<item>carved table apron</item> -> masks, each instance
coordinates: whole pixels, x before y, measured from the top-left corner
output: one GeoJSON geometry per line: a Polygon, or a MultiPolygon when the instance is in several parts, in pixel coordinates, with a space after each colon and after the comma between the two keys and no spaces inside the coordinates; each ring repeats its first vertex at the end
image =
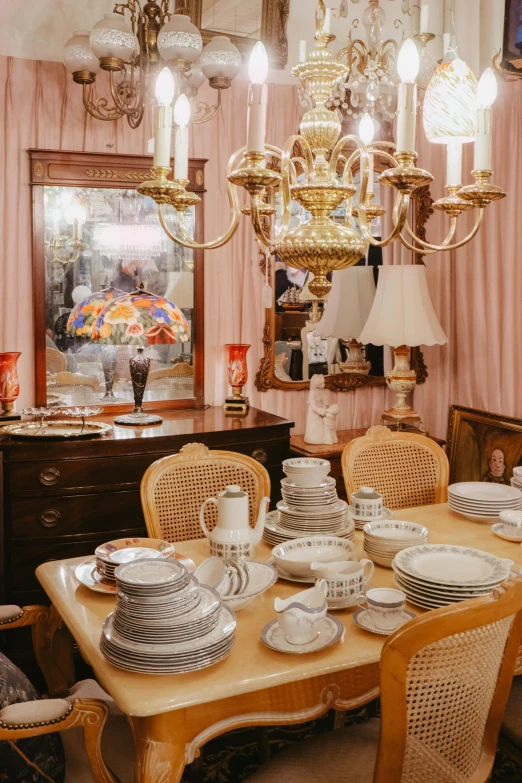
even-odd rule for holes
{"type": "MultiPolygon", "coordinates": [[[[83,655],[93,668],[100,683],[129,717],[133,728],[137,754],[136,783],[175,783],[180,780],[185,765],[193,760],[201,746],[214,737],[237,727],[301,723],[319,717],[329,709],[346,710],[363,705],[378,695],[379,658],[385,637],[370,634],[356,627],[352,621],[353,609],[335,612],[346,628],[342,640],[326,650],[307,655],[290,655],[269,650],[261,641],[260,634],[265,624],[274,617],[273,600],[278,595],[284,599],[303,588],[296,583],[279,581],[266,593],[237,615],[237,641],[226,660],[204,670],[188,674],[155,676],[127,672],[110,665],[100,653],[99,640],[103,621],[114,605],[114,598],[91,592],[76,581],[73,571],[82,558],[42,564],[36,572],[40,582],[76,640],[83,655]]],[[[484,549],[502,557],[509,557],[520,567],[522,556],[520,546],[495,537],[488,525],[471,522],[452,512],[444,504],[395,512],[395,518],[416,521],[429,527],[432,543],[452,543],[484,549]]],[[[208,542],[203,539],[176,544],[177,550],[200,562],[209,555],[208,542]]],[[[371,582],[377,586],[393,586],[393,571],[377,566],[371,582]]],[[[264,543],[257,548],[256,559],[267,560],[271,549],[264,543]]],[[[356,531],[357,554],[362,557],[362,534],[356,531]]],[[[419,614],[423,610],[408,607],[419,614]]]]}

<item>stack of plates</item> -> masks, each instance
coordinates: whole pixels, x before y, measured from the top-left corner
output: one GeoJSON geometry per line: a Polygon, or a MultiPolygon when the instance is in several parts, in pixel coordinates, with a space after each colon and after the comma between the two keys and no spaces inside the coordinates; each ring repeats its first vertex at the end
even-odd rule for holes
{"type": "Polygon", "coordinates": [[[402,550],[413,546],[429,543],[429,532],[427,528],[415,523],[397,520],[392,521],[374,522],[366,523],[364,527],[364,549],[372,561],[386,567],[392,567],[392,562],[396,554],[402,550]]]}
{"type": "Polygon", "coordinates": [[[286,504],[296,507],[303,507],[308,508],[333,504],[338,500],[336,485],[336,480],[332,477],[327,477],[323,482],[316,487],[301,487],[288,478],[281,479],[281,490],[283,499],[286,504]]]}
{"type": "Polygon", "coordinates": [[[409,548],[398,553],[395,557],[392,566],[395,572],[395,584],[405,593],[410,603],[425,608],[436,608],[472,598],[488,595],[509,577],[512,561],[499,558],[487,552],[461,546],[428,544],[409,548]]]}
{"type": "MultiPolygon", "coordinates": [[[[353,506],[350,505],[348,510],[349,518],[353,520],[356,529],[363,530],[365,525],[370,521],[367,519],[363,520],[357,518],[353,516],[354,513],[353,506]]],[[[379,522],[393,519],[394,511],[386,508],[383,508],[380,516],[375,518],[372,522],[379,522]]]]}
{"type": "Polygon", "coordinates": [[[511,486],[518,489],[522,490],[522,467],[515,467],[513,470],[513,475],[511,479],[511,486]]]}
{"type": "Polygon", "coordinates": [[[501,511],[522,508],[522,491],[516,487],[485,482],[463,482],[448,486],[448,507],[454,511],[474,520],[489,522],[497,519],[501,511]]]}
{"type": "Polygon", "coordinates": [[[297,527],[286,527],[286,521],[283,525],[279,520],[280,510],[267,514],[263,537],[266,542],[272,546],[297,538],[316,535],[334,535],[338,537],[349,539],[353,539],[355,527],[353,522],[348,516],[344,517],[341,525],[336,524],[335,527],[328,523],[323,527],[316,525],[316,520],[309,517],[301,517],[299,521],[304,522],[304,526],[300,528],[298,521],[297,527]]]}
{"type": "Polygon", "coordinates": [[[348,504],[341,499],[325,506],[319,506],[299,508],[288,505],[283,501],[277,502],[278,522],[280,527],[294,531],[299,535],[326,534],[335,534],[345,526],[348,520],[348,504]]]}
{"type": "Polygon", "coordinates": [[[119,565],[137,560],[168,558],[174,555],[175,549],[173,544],[162,540],[143,538],[128,538],[108,542],[98,547],[95,551],[97,571],[105,578],[111,581],[115,581],[115,570],[119,565]]]}
{"type": "Polygon", "coordinates": [[[118,600],[116,609],[105,621],[100,644],[102,652],[109,661],[118,667],[132,671],[152,673],[181,673],[203,668],[219,661],[229,653],[235,641],[235,613],[223,605],[216,591],[200,584],[180,563],[170,560],[149,559],[134,561],[120,566],[115,572],[118,600]]]}

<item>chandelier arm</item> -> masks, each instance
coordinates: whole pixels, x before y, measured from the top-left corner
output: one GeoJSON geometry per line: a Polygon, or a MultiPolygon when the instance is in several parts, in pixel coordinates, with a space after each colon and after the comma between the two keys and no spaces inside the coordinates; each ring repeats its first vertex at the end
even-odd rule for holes
{"type": "Polygon", "coordinates": [[[134,72],[131,76],[131,90],[136,104],[129,108],[123,105],[118,95],[118,91],[114,81],[114,72],[110,70],[109,77],[111,95],[118,110],[127,116],[138,115],[142,109],[141,92],[141,73],[140,78],[139,88],[134,87],[134,72]]]}
{"type": "Polygon", "coordinates": [[[386,70],[389,58],[392,52],[398,53],[399,47],[397,42],[393,39],[386,39],[382,44],[379,50],[379,60],[382,64],[384,70],[386,70]]]}
{"type": "Polygon", "coordinates": [[[421,246],[417,250],[417,252],[423,252],[424,249],[429,250],[433,250],[433,252],[437,252],[437,250],[448,245],[452,240],[456,232],[457,220],[457,216],[450,217],[450,225],[447,236],[441,244],[437,245],[427,242],[416,235],[407,221],[404,228],[411,238],[421,246]]]}
{"type": "Polygon", "coordinates": [[[132,129],[137,129],[142,122],[145,110],[145,106],[143,103],[140,107],[138,112],[132,115],[127,115],[127,121],[129,125],[132,129]]]}
{"type": "Polygon", "coordinates": [[[201,124],[210,121],[217,115],[220,110],[222,101],[222,90],[218,90],[218,95],[217,104],[211,107],[206,102],[199,102],[197,109],[197,113],[191,121],[192,124],[201,124]]]}
{"type": "Polygon", "coordinates": [[[171,240],[188,249],[199,250],[207,250],[216,249],[226,244],[235,234],[239,225],[241,216],[237,188],[228,180],[228,176],[235,169],[236,163],[239,157],[243,157],[245,150],[245,146],[232,155],[229,161],[227,169],[227,191],[230,207],[231,218],[230,223],[226,231],[216,239],[207,243],[199,243],[194,241],[190,236],[186,228],[184,221],[184,213],[178,212],[179,216],[179,228],[181,237],[172,233],[167,225],[163,211],[163,205],[159,204],[159,217],[161,225],[167,235],[171,240]]]}
{"type": "MultiPolygon", "coordinates": [[[[411,233],[411,229],[407,226],[408,231],[415,240],[415,241],[419,242],[426,251],[436,252],[441,251],[450,251],[458,249],[472,240],[478,232],[482,223],[484,215],[484,207],[481,207],[474,226],[468,235],[463,239],[451,245],[450,244],[438,246],[425,243],[416,236],[411,233]]],[[[401,235],[400,240],[404,245],[404,239],[401,235]]],[[[413,252],[419,252],[418,249],[413,252]]]]}
{"type": "Polygon", "coordinates": [[[93,102],[92,97],[93,87],[83,83],[83,105],[87,112],[96,119],[104,121],[109,121],[116,120],[122,117],[124,113],[119,111],[115,106],[113,107],[107,108],[109,102],[104,98],[100,98],[93,102]]]}

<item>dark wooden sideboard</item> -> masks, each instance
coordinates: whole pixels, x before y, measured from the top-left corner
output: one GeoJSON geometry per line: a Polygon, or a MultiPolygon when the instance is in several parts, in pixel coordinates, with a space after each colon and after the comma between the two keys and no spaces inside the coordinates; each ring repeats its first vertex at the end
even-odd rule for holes
{"type": "MultiPolygon", "coordinates": [[[[45,561],[93,554],[96,545],[126,535],[146,535],[140,500],[140,481],[149,464],[167,455],[175,453],[188,442],[202,442],[210,448],[235,451],[252,456],[266,466],[272,480],[272,503],[280,499],[281,462],[289,456],[291,422],[253,408],[245,417],[227,417],[221,407],[211,407],[204,410],[163,411],[164,422],[160,426],[137,429],[115,426],[111,434],[96,440],[52,441],[14,439],[0,435],[0,462],[2,495],[0,507],[2,539],[0,563],[0,602],[24,605],[46,601],[34,574],[36,566],[45,561]]],[[[104,416],[102,420],[112,424],[112,417],[104,416]]]]}

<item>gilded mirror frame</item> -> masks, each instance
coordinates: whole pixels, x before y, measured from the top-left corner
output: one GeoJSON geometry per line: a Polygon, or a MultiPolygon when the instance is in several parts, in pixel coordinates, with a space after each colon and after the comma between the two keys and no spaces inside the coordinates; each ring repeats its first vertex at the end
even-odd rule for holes
{"type": "MultiPolygon", "coordinates": [[[[275,307],[265,308],[265,320],[262,339],[263,345],[263,357],[255,381],[255,386],[259,391],[264,392],[271,390],[294,391],[308,391],[310,387],[310,381],[282,381],[275,375],[275,307]]],[[[384,376],[361,375],[349,373],[338,373],[325,376],[325,386],[332,391],[341,392],[348,392],[364,387],[383,387],[387,384],[384,376]]],[[[433,212],[431,195],[429,185],[417,190],[413,201],[415,213],[414,225],[417,235],[422,239],[426,240],[426,225],[433,212]]],[[[418,347],[412,349],[411,358],[411,366],[417,372],[417,384],[425,383],[428,376],[427,368],[421,351],[418,347]]],[[[273,290],[275,282],[274,273],[274,265],[270,259],[269,263],[268,278],[273,290]]],[[[266,260],[263,254],[260,264],[262,274],[266,276],[266,260]]],[[[423,255],[414,253],[414,263],[423,264],[423,255]]]]}
{"type": "MultiPolygon", "coordinates": [[[[287,25],[289,14],[290,0],[262,0],[262,25],[261,38],[267,49],[271,67],[282,69],[287,65],[288,57],[287,25]]],[[[176,11],[190,14],[191,21],[200,29],[205,45],[219,32],[201,29],[203,0],[176,0],[176,11]]],[[[253,46],[256,42],[256,39],[235,35],[224,32],[238,48],[243,56],[248,56],[253,46]]]]}

